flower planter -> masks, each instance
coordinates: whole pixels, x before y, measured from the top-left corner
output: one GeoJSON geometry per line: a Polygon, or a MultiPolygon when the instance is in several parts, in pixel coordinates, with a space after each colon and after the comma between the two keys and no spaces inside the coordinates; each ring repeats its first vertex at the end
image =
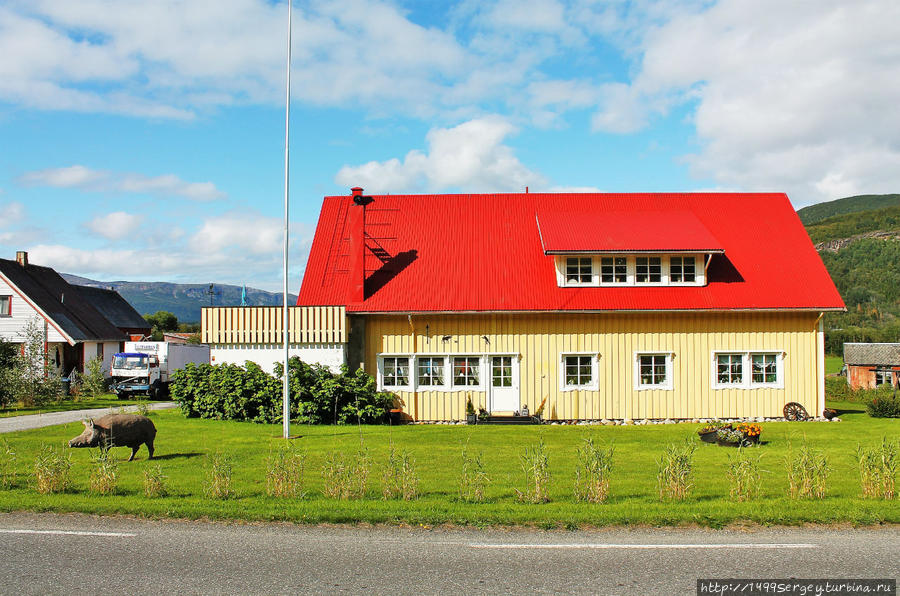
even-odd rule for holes
{"type": "Polygon", "coordinates": [[[741,442],[732,442],[722,439],[716,439],[715,443],[719,446],[732,447],[737,447],[741,446],[741,442]]]}
{"type": "Polygon", "coordinates": [[[474,414],[468,414],[467,417],[467,424],[468,424],[472,425],[477,424],[477,416],[474,414]]]}
{"type": "Polygon", "coordinates": [[[700,440],[706,443],[717,443],[717,431],[713,430],[705,433],[698,433],[700,440]]]}

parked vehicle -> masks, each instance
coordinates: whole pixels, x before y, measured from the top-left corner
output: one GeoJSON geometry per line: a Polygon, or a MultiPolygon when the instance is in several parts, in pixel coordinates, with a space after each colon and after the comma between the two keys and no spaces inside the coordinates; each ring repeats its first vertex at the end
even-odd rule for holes
{"type": "Polygon", "coordinates": [[[112,363],[111,374],[113,380],[112,389],[121,400],[135,394],[146,394],[155,399],[166,397],[171,374],[183,368],[189,363],[209,363],[210,357],[209,346],[200,344],[183,344],[164,342],[125,342],[125,351],[114,355],[112,363]]]}

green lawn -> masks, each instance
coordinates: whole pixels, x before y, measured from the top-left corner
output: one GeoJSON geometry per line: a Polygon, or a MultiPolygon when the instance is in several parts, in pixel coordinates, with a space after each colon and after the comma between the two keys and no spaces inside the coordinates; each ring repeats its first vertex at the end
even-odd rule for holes
{"type": "Polygon", "coordinates": [[[85,409],[94,409],[117,408],[122,406],[138,404],[142,401],[146,402],[149,398],[141,400],[120,400],[113,394],[105,394],[96,398],[86,398],[76,401],[70,399],[59,402],[52,402],[39,407],[24,407],[18,404],[8,408],[0,408],[0,418],[33,414],[40,414],[85,409]]]}
{"type": "Polygon", "coordinates": [[[843,361],[842,356],[837,356],[825,355],[825,370],[826,374],[832,374],[840,372],[843,365],[843,361]]]}
{"type": "MultiPolygon", "coordinates": [[[[177,410],[152,413],[157,429],[157,458],[174,494],[164,498],[147,499],[140,492],[147,454],[143,447],[136,461],[120,463],[120,494],[94,497],[87,488],[96,449],[71,450],[73,486],[66,494],[43,496],[35,492],[32,472],[35,456],[44,445],[62,446],[83,428],[78,423],[0,436],[0,455],[5,441],[16,453],[16,485],[0,492],[0,511],[21,510],[128,514],[157,517],[287,520],[306,523],[343,522],[486,525],[491,524],[525,524],[543,527],[568,527],[628,524],[719,526],[747,521],[768,524],[784,524],[848,522],[853,524],[900,523],[900,501],[861,500],[855,457],[857,442],[869,446],[900,435],[900,420],[870,419],[859,404],[836,402],[828,405],[839,410],[844,422],[763,423],[762,466],[765,470],[761,499],[747,503],[730,502],[725,469],[734,449],[700,444],[695,455],[695,490],[684,503],[660,503],[656,491],[656,461],[668,443],[695,436],[696,424],[621,427],[553,426],[517,427],[489,426],[314,427],[292,426],[292,432],[300,436],[291,442],[306,452],[306,497],[298,499],[269,498],[265,494],[266,459],[272,448],[282,444],[280,427],[183,418],[177,410]],[[572,497],[576,446],[587,436],[616,445],[610,501],[594,505],[575,502],[572,497]],[[790,501],[784,465],[790,442],[796,447],[804,438],[814,447],[826,450],[832,469],[826,499],[819,501],[790,501]],[[372,459],[368,498],[356,501],[339,501],[322,497],[321,468],[331,451],[354,452],[362,442],[372,459]],[[519,458],[525,447],[543,439],[548,448],[552,478],[550,504],[520,504],[513,489],[523,486],[519,458]],[[420,478],[421,498],[411,502],[382,500],[382,468],[390,442],[413,455],[420,478]],[[491,482],[485,504],[460,503],[457,492],[461,447],[468,441],[470,450],[482,451],[491,482]],[[201,493],[209,454],[222,450],[233,461],[234,498],[222,501],[207,500],[201,493]]],[[[124,459],[130,451],[120,447],[113,452],[124,459]]]]}

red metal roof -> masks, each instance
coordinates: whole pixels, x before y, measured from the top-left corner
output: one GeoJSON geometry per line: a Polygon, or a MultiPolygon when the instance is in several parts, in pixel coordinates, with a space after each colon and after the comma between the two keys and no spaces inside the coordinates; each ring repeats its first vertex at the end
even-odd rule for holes
{"type": "Polygon", "coordinates": [[[602,211],[574,212],[538,211],[537,218],[540,236],[545,254],[554,254],[579,252],[723,252],[723,246],[692,212],[683,210],[662,209],[658,211],[602,211]]]}
{"type": "Polygon", "coordinates": [[[551,311],[809,309],[814,310],[844,309],[843,302],[786,195],[780,193],[526,194],[393,195],[372,196],[366,212],[365,300],[348,305],[349,245],[347,218],[353,199],[349,196],[325,197],[298,300],[298,305],[346,305],[349,312],[551,311]],[[614,239],[633,250],[654,245],[652,235],[639,228],[640,221],[655,221],[654,229],[664,238],[669,250],[725,250],[713,256],[708,269],[708,285],[701,287],[558,287],[553,256],[545,254],[537,220],[551,222],[558,234],[549,242],[587,242],[590,224],[605,226],[604,215],[631,221],[635,242],[616,229],[606,242],[608,247],[614,239]],[[662,230],[663,213],[680,213],[676,220],[689,230],[662,230]],[[585,214],[581,220],[566,222],[563,214],[585,214]],[[566,230],[582,226],[586,231],[565,235],[566,230]]]}

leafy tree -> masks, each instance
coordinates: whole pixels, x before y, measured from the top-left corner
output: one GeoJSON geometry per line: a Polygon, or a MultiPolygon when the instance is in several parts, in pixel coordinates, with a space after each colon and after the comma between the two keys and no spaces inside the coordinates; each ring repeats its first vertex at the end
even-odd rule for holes
{"type": "Polygon", "coordinates": [[[13,377],[17,367],[17,362],[19,354],[19,346],[0,337],[0,408],[4,407],[16,399],[13,389],[14,385],[13,377]]]}
{"type": "Polygon", "coordinates": [[[92,397],[96,397],[105,393],[107,389],[106,379],[102,369],[102,360],[99,358],[92,358],[85,366],[85,372],[82,379],[83,385],[83,391],[92,397]]]}
{"type": "Polygon", "coordinates": [[[16,359],[16,364],[8,380],[15,396],[27,407],[45,404],[53,399],[58,399],[62,397],[62,386],[45,349],[45,333],[41,319],[35,315],[26,325],[22,333],[24,344],[21,356],[16,359]]]}
{"type": "Polygon", "coordinates": [[[164,332],[169,331],[177,331],[179,327],[177,317],[173,313],[166,311],[158,311],[154,314],[147,314],[143,315],[148,324],[150,324],[152,328],[151,336],[154,341],[162,341],[164,332]]]}

